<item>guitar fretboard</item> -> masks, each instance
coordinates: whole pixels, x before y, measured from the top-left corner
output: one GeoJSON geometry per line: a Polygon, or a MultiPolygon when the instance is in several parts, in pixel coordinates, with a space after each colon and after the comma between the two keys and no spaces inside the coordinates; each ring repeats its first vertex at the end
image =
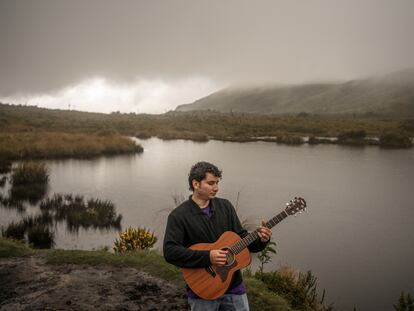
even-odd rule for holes
{"type": "MultiPolygon", "coordinates": [[[[258,232],[257,229],[256,230],[250,233],[230,247],[230,249],[234,254],[238,254],[239,253],[257,239],[259,238],[258,232]]],[[[265,226],[270,229],[280,222],[285,219],[288,215],[286,211],[283,211],[265,223],[265,226]]]]}

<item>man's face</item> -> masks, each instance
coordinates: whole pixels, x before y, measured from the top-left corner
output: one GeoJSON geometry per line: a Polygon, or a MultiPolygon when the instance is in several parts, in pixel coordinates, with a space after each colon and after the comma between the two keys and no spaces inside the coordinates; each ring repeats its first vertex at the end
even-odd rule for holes
{"type": "Polygon", "coordinates": [[[217,177],[210,173],[206,173],[206,177],[202,180],[199,182],[195,180],[193,180],[194,193],[199,197],[206,200],[213,199],[218,191],[218,189],[219,177],[217,177]]]}

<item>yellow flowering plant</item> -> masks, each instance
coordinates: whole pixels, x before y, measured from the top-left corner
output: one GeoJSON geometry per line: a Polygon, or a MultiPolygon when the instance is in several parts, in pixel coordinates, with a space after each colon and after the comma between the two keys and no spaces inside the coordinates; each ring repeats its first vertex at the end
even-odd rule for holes
{"type": "Polygon", "coordinates": [[[113,249],[117,253],[124,253],[128,251],[141,250],[145,250],[149,249],[154,246],[157,241],[157,237],[151,232],[145,228],[139,228],[141,227],[135,228],[130,227],[124,231],[119,234],[119,239],[115,240],[113,249]]]}

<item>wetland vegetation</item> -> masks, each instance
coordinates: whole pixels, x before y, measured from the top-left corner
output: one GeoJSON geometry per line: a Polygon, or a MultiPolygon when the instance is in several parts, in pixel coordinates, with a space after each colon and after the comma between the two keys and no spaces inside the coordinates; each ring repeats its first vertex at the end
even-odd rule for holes
{"type": "Polygon", "coordinates": [[[142,147],[136,145],[124,136],[136,136],[143,139],[154,136],[164,139],[183,139],[204,142],[210,139],[239,142],[265,140],[279,143],[296,144],[305,143],[304,137],[310,137],[310,143],[341,143],[359,145],[376,144],[382,147],[405,148],[412,146],[411,140],[414,136],[414,120],[371,114],[358,115],[354,114],[344,115],[322,115],[302,113],[294,115],[264,115],[241,113],[221,113],[212,111],[194,112],[170,112],[160,115],[111,113],[113,114],[91,113],[75,111],[52,110],[34,107],[0,104],[0,157],[13,159],[30,158],[77,157],[89,157],[105,154],[113,154],[135,152],[142,152],[142,147]],[[365,133],[365,140],[358,139],[356,143],[341,139],[345,133],[359,133],[365,133]]]}

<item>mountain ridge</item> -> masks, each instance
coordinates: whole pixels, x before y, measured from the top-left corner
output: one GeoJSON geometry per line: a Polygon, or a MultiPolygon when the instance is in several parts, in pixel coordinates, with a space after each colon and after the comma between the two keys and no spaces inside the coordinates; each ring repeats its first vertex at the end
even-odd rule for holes
{"type": "Polygon", "coordinates": [[[241,88],[231,87],[217,91],[192,103],[178,106],[175,111],[212,110],[222,112],[232,112],[266,114],[296,114],[301,113],[324,114],[373,114],[396,115],[408,117],[414,117],[414,68],[388,74],[383,76],[345,82],[325,83],[312,83],[297,85],[284,85],[245,87],[241,88]]]}

